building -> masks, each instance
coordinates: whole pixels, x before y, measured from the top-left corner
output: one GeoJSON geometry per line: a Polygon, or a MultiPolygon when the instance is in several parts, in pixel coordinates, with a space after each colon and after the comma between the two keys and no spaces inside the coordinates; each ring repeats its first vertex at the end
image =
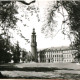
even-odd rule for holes
{"type": "Polygon", "coordinates": [[[37,62],[38,61],[37,58],[38,60],[37,56],[38,58],[37,53],[37,48],[36,35],[35,30],[34,28],[31,36],[31,52],[34,58],[34,61],[37,62]]]}
{"type": "Polygon", "coordinates": [[[38,61],[40,62],[53,63],[57,63],[64,62],[62,63],[69,62],[75,62],[76,61],[75,56],[75,52],[78,50],[71,49],[67,49],[61,50],[63,49],[56,50],[58,49],[53,50],[47,49],[49,50],[43,50],[38,52],[38,61]]]}
{"type": "Polygon", "coordinates": [[[36,37],[36,33],[34,28],[31,36],[31,52],[34,57],[34,61],[36,62],[40,62],[53,63],[57,63],[64,62],[62,63],[69,62],[75,62],[75,54],[77,50],[67,47],[66,49],[47,49],[39,51],[37,51],[37,46],[36,37]]]}

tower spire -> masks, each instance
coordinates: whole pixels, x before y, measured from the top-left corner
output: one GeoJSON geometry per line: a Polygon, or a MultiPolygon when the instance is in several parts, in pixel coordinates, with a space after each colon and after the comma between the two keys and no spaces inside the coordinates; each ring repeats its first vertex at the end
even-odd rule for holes
{"type": "Polygon", "coordinates": [[[34,27],[33,30],[32,34],[36,34],[35,29],[34,27]]]}

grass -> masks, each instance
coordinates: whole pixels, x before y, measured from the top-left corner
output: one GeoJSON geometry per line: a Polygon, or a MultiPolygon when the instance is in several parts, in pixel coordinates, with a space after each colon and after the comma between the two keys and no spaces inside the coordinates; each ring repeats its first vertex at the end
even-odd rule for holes
{"type": "Polygon", "coordinates": [[[33,63],[35,64],[31,63],[24,63],[14,64],[10,63],[12,64],[8,63],[10,64],[4,64],[0,65],[0,70],[2,74],[4,77],[5,78],[10,78],[8,79],[12,78],[15,79],[13,78],[18,79],[18,78],[23,79],[58,79],[56,78],[61,79],[72,79],[77,80],[75,79],[79,80],[80,78],[80,65],[78,65],[75,63],[33,63]]]}

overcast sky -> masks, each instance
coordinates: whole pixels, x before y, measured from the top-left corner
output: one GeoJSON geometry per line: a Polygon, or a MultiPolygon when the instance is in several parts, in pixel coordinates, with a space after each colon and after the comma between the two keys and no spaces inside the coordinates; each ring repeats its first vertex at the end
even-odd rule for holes
{"type": "MultiPolygon", "coordinates": [[[[41,28],[43,27],[44,21],[45,20],[47,15],[48,15],[48,13],[47,9],[53,7],[51,6],[55,3],[54,2],[50,0],[51,1],[47,0],[42,1],[44,0],[37,0],[37,2],[29,6],[35,6],[37,9],[37,7],[39,8],[39,12],[36,14],[33,10],[33,14],[31,17],[31,14],[27,9],[28,6],[23,4],[19,2],[15,3],[17,4],[19,8],[18,9],[18,13],[20,13],[16,15],[20,20],[18,21],[16,27],[17,25],[17,30],[13,31],[14,30],[10,30],[14,38],[12,39],[11,40],[11,41],[13,44],[16,43],[17,39],[19,42],[21,47],[26,49],[28,51],[30,50],[30,46],[31,38],[32,29],[35,28],[36,33],[37,37],[37,48],[40,49],[52,47],[65,46],[69,46],[70,44],[70,39],[69,41],[68,36],[65,35],[65,37],[62,33],[61,26],[63,19],[62,15],[56,11],[55,14],[56,14],[55,19],[57,22],[57,27],[56,27],[54,32],[53,33],[53,37],[49,37],[49,36],[46,38],[45,34],[41,33],[41,28]],[[19,33],[23,33],[21,34],[26,38],[24,39],[29,39],[30,42],[29,43],[19,36],[22,35],[19,33]],[[35,16],[38,14],[38,16],[40,20],[40,21],[37,20],[39,19],[35,16]],[[60,30],[59,32],[57,31],[60,30]]],[[[69,29],[67,25],[64,26],[68,28],[65,30],[69,31],[69,29]]],[[[67,13],[64,9],[65,15],[67,15],[67,13]]]]}

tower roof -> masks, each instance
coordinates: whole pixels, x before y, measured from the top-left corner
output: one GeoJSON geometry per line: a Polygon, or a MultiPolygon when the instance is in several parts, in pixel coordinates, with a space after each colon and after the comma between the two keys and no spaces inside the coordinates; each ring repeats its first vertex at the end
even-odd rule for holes
{"type": "Polygon", "coordinates": [[[34,27],[33,30],[32,34],[36,34],[35,29],[34,27]]]}

